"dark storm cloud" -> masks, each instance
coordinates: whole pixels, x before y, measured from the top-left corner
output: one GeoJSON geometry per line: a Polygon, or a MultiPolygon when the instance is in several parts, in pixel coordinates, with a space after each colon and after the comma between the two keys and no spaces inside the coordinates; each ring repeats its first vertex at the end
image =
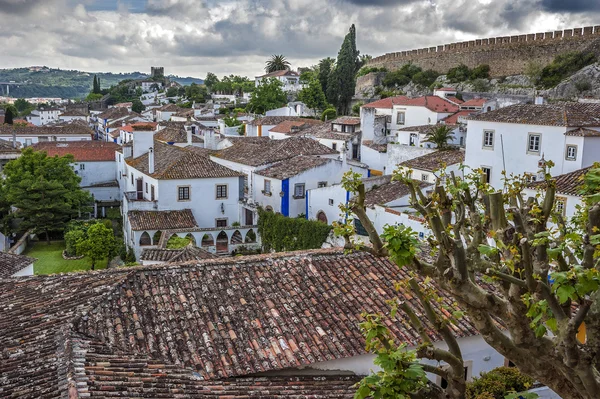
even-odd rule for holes
{"type": "Polygon", "coordinates": [[[392,7],[417,2],[429,2],[425,0],[338,0],[340,3],[345,2],[357,5],[366,7],[375,6],[392,7]]]}
{"type": "Polygon", "coordinates": [[[600,0],[542,0],[541,3],[543,8],[548,11],[553,12],[572,12],[577,13],[589,11],[600,11],[600,0]]]}
{"type": "Polygon", "coordinates": [[[0,0],[0,13],[13,14],[27,14],[33,11],[40,6],[46,5],[54,2],[51,0],[0,0]]]}

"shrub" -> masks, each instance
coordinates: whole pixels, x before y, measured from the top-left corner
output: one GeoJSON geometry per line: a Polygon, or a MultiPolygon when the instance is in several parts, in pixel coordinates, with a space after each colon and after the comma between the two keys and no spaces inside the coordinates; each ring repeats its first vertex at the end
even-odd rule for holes
{"type": "Polygon", "coordinates": [[[268,252],[274,250],[278,252],[320,248],[326,240],[332,228],[332,227],[324,223],[318,221],[286,217],[282,215],[269,212],[259,208],[258,231],[261,237],[262,244],[264,251],[268,252]]]}
{"type": "Polygon", "coordinates": [[[106,218],[113,220],[119,220],[121,219],[121,215],[120,208],[109,208],[106,212],[106,218]]]}
{"type": "Polygon", "coordinates": [[[472,82],[474,92],[486,92],[490,90],[490,86],[489,82],[485,79],[477,79],[472,82]]]}
{"type": "Polygon", "coordinates": [[[127,253],[127,254],[124,260],[127,266],[128,265],[133,264],[137,261],[135,253],[132,247],[129,247],[127,253]]]}
{"type": "Polygon", "coordinates": [[[86,234],[83,230],[79,229],[73,229],[64,234],[66,250],[67,255],[72,256],[77,255],[77,243],[86,238],[86,234]]]}
{"type": "Polygon", "coordinates": [[[468,80],[470,76],[471,72],[467,66],[463,64],[461,64],[458,66],[450,69],[447,74],[447,77],[449,81],[454,83],[461,82],[468,80]]]}
{"type": "Polygon", "coordinates": [[[504,399],[505,395],[514,392],[521,392],[527,390],[534,382],[532,378],[521,373],[517,368],[499,367],[487,373],[482,373],[480,378],[474,378],[472,382],[467,383],[466,399],[504,399]]]}
{"type": "Polygon", "coordinates": [[[335,119],[337,116],[337,112],[335,108],[329,108],[324,111],[323,111],[321,120],[324,121],[328,120],[327,121],[335,119]]]}
{"type": "Polygon", "coordinates": [[[571,52],[559,55],[553,60],[553,62],[542,69],[539,82],[542,87],[546,88],[550,88],[554,87],[564,79],[582,68],[595,62],[597,57],[591,52],[571,52]]]}
{"type": "Polygon", "coordinates": [[[172,235],[169,239],[166,246],[167,249],[178,249],[186,247],[190,242],[190,239],[185,237],[180,237],[176,235],[172,235]]]}
{"type": "Polygon", "coordinates": [[[413,83],[426,87],[428,87],[435,82],[440,74],[433,70],[429,69],[429,70],[422,71],[415,74],[412,78],[413,83]]]}
{"type": "Polygon", "coordinates": [[[591,82],[587,79],[581,79],[575,82],[575,88],[580,92],[582,92],[590,90],[592,87],[591,82]]]}
{"type": "Polygon", "coordinates": [[[360,109],[364,104],[364,102],[359,102],[352,106],[352,114],[357,116],[360,115],[360,109]]]}
{"type": "Polygon", "coordinates": [[[377,68],[379,67],[372,67],[364,66],[358,71],[357,76],[358,77],[360,77],[370,73],[377,72],[388,72],[387,68],[383,67],[377,68]]]}
{"type": "Polygon", "coordinates": [[[470,74],[470,78],[471,80],[480,79],[489,79],[490,74],[489,76],[490,69],[489,65],[485,64],[482,64],[473,69],[470,74]]]}

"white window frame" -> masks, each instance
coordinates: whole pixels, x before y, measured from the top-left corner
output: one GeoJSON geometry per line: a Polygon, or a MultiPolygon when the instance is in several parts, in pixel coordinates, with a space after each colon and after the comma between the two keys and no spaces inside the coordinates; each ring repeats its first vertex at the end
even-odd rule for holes
{"type": "Polygon", "coordinates": [[[272,188],[271,184],[271,180],[265,179],[264,182],[264,188],[263,193],[266,195],[270,195],[271,193],[272,188]],[[268,185],[268,190],[267,188],[268,185]]]}
{"type": "Polygon", "coordinates": [[[563,216],[565,216],[566,213],[567,197],[557,196],[555,199],[555,211],[563,216]],[[558,205],[561,204],[563,205],[558,205]]]}
{"type": "Polygon", "coordinates": [[[541,151],[541,139],[542,135],[539,133],[528,133],[527,142],[527,152],[528,154],[532,154],[539,155],[541,151]],[[532,149],[532,138],[535,138],[536,136],[538,140],[537,143],[537,149],[535,149],[535,145],[532,149]]]}
{"type": "Polygon", "coordinates": [[[294,198],[297,199],[305,198],[306,194],[306,188],[304,183],[296,183],[294,186],[294,198]],[[301,188],[302,192],[302,194],[301,195],[297,195],[297,192],[298,188],[301,188]]]}
{"type": "Polygon", "coordinates": [[[399,125],[405,125],[406,121],[406,112],[404,111],[397,111],[396,116],[396,124],[399,125]],[[402,115],[402,118],[400,118],[400,115],[402,115]]]}
{"type": "Polygon", "coordinates": [[[493,149],[494,147],[495,131],[493,130],[485,129],[487,130],[483,130],[482,144],[482,148],[485,149],[493,149]],[[488,140],[488,135],[489,133],[490,140],[488,140]]]}
{"type": "Polygon", "coordinates": [[[575,161],[577,158],[577,149],[578,151],[577,145],[568,144],[566,147],[565,155],[565,159],[569,161],[575,161]],[[572,148],[573,152],[573,156],[571,156],[570,157],[569,152],[572,148]]]}

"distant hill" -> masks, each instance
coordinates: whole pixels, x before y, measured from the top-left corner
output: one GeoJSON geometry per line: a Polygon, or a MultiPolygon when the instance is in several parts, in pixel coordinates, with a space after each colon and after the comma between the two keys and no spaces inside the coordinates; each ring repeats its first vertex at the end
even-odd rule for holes
{"type": "MultiPolygon", "coordinates": [[[[121,73],[86,72],[74,70],[65,70],[42,67],[33,67],[29,68],[0,69],[0,82],[13,82],[17,84],[10,84],[10,96],[15,98],[32,97],[57,97],[73,99],[86,97],[91,89],[94,75],[99,76],[102,88],[107,88],[127,79],[144,79],[150,75],[141,72],[121,73]]],[[[204,80],[190,77],[169,76],[170,79],[184,85],[188,85],[192,83],[202,84],[204,80]]],[[[0,85],[0,95],[6,95],[6,85],[0,85]]]]}

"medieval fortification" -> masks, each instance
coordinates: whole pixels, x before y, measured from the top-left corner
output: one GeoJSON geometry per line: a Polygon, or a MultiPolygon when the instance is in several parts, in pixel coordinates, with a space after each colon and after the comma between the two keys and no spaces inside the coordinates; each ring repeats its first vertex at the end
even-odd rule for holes
{"type": "Polygon", "coordinates": [[[391,71],[395,70],[408,63],[412,63],[424,69],[432,69],[441,73],[445,73],[451,68],[463,64],[471,68],[484,64],[490,65],[490,76],[497,77],[522,74],[527,64],[532,61],[545,65],[549,64],[557,55],[573,51],[592,51],[600,56],[600,26],[587,26],[589,27],[562,30],[558,31],[481,39],[432,47],[386,54],[372,59],[367,65],[374,67],[385,67],[391,71]]]}

